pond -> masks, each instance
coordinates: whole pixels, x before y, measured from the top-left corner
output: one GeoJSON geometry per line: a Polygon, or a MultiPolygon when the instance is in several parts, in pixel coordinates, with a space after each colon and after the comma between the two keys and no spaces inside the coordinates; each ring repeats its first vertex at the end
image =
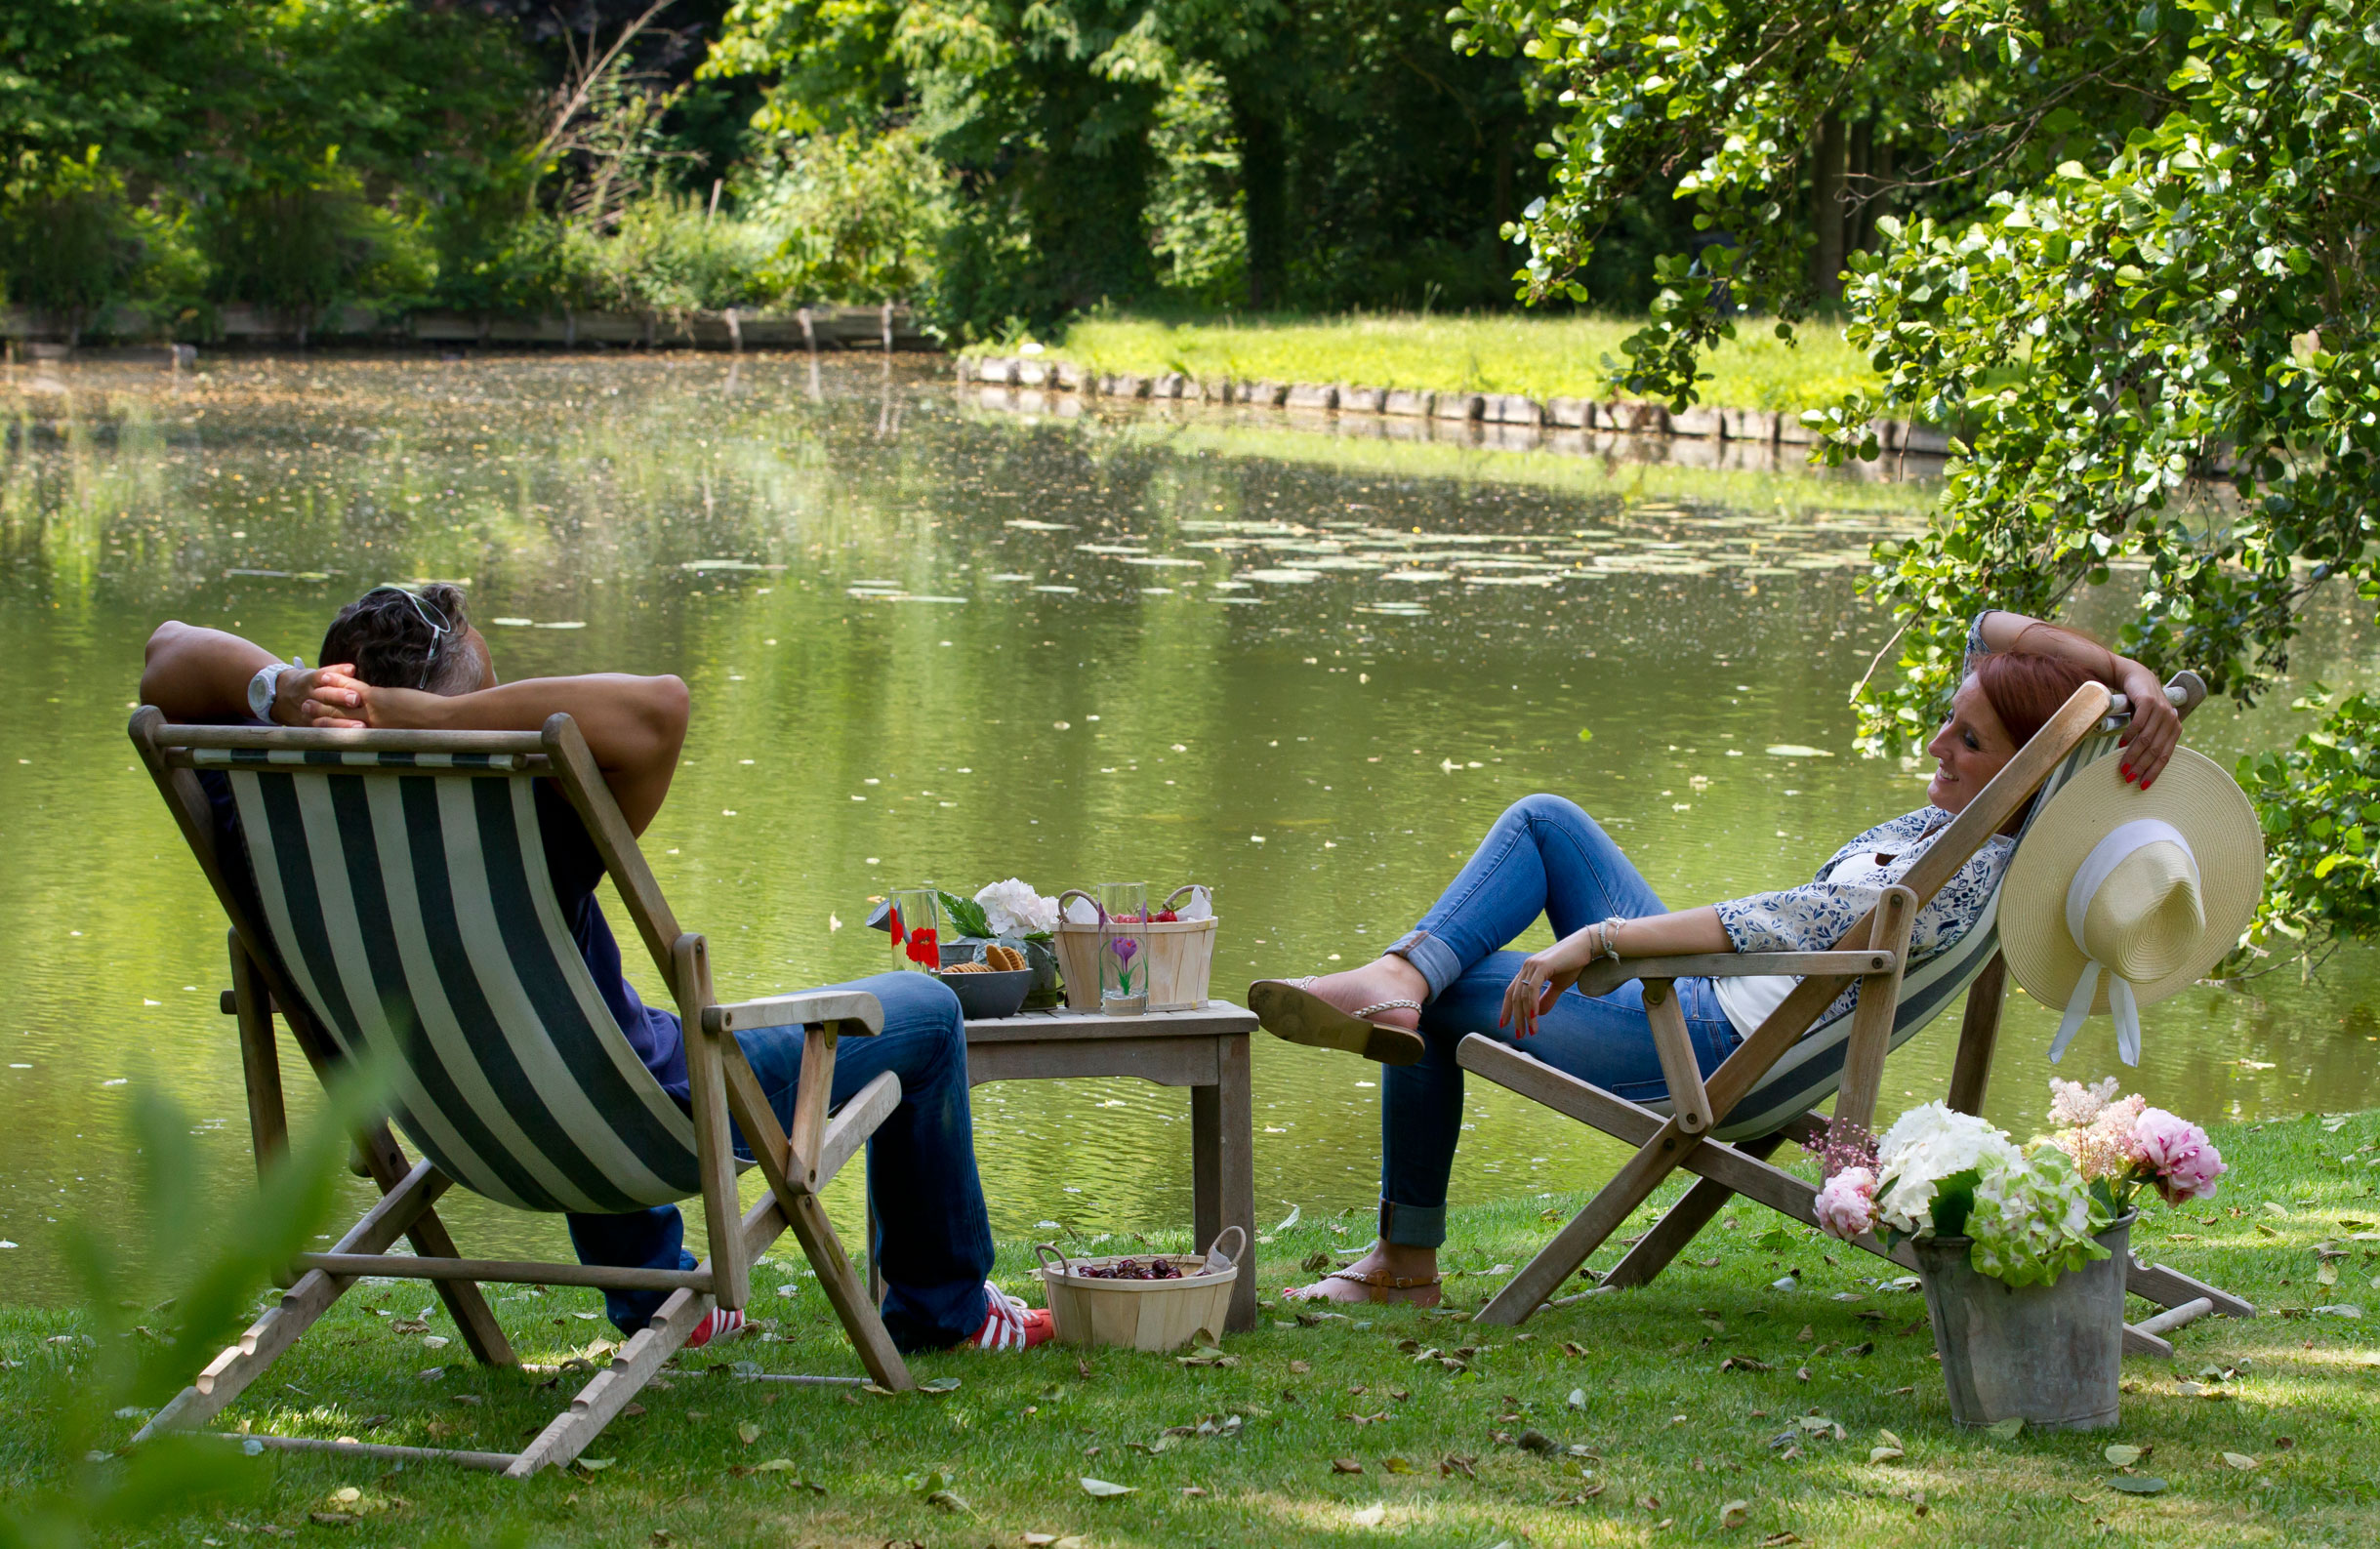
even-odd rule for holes
{"type": "MultiPolygon", "coordinates": [[[[765,994],[878,971],[884,938],[861,927],[873,896],[927,878],[958,891],[1015,875],[1046,891],[1117,878],[1211,884],[1222,920],[1215,988],[1355,961],[1406,928],[1507,801],[1539,789],[1574,795],[1608,825],[1676,906],[1801,880],[1850,833],[1921,800],[1921,769],[1853,756],[1847,693],[1890,632],[1853,586],[1870,541],[1923,522],[1926,485],[1330,438],[1199,411],[1065,418],[986,407],[938,362],[616,354],[559,358],[211,360],[195,374],[98,363],[10,375],[0,491],[0,844],[13,857],[0,904],[11,973],[0,1050],[0,1287],[25,1300],[62,1295],[61,1236],[76,1218],[120,1219],[129,1097],[158,1087],[192,1115],[210,1190],[228,1199],[251,1178],[220,913],[123,738],[147,631],[167,616],[225,627],[310,660],[334,605],[379,580],[461,579],[508,677],[603,668],[683,675],[696,707],[683,768],[645,847],[681,919],[709,935],[722,994],[765,994]]],[[[2203,1119],[2369,1107],[2377,1100],[2374,955],[2351,949],[2310,979],[2289,967],[2239,991],[2203,987],[2153,1010],[2138,1085],[2156,1102],[2203,1119]]],[[[1098,1236],[1188,1223],[1188,1102],[1181,1092],[1122,1080],[979,1087],[977,1144],[998,1233],[1098,1236]]],[[[1376,1192],[1377,1091],[1370,1066],[1257,1039],[1258,1216],[1333,1216],[1361,1241],[1376,1192]]],[[[1475,1081],[1456,1198],[1534,1198],[1598,1180],[1614,1154],[1568,1123],[1475,1081]]],[[[2023,1127],[2041,1111],[2053,1015],[2015,998],[1991,1093],[1993,1118],[2023,1127]]],[[[465,1251],[560,1250],[559,1224],[455,1203],[465,1251]]],[[[1893,1060],[1887,1108],[1941,1092],[1958,1021],[1953,1009],[1893,1060]]],[[[2298,656],[2333,682],[2370,674],[2371,636],[2324,616],[2298,656]]],[[[2227,763],[2249,740],[2281,735],[2287,713],[2209,709],[2193,739],[2227,763]]],[[[2117,1069],[2104,1020],[2082,1036],[2065,1073],[2089,1078],[2117,1069]]]]}

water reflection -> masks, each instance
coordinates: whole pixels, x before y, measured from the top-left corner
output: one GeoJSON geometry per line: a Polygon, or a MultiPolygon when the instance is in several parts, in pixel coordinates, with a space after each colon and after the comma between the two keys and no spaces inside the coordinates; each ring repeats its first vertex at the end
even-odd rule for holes
{"type": "MultiPolygon", "coordinates": [[[[1923,486],[1310,435],[1214,414],[1028,419],[971,404],[928,366],[755,357],[216,362],[194,376],[84,364],[14,384],[0,489],[0,841],[15,860],[0,910],[17,973],[0,1038],[0,1240],[13,1294],[52,1294],[60,1221],[111,1200],[124,1173],[123,1100],[137,1082],[170,1087],[196,1116],[215,1188],[242,1188],[249,1173],[236,1049],[214,997],[224,981],[223,920],[121,737],[146,631],[162,616],[228,627],[310,660],[332,605],[378,580],[463,580],[508,676],[602,667],[680,673],[697,708],[679,782],[646,847],[681,918],[710,936],[723,995],[759,994],[875,971],[880,940],[855,928],[870,896],[924,877],[960,887],[1019,874],[1046,890],[1121,876],[1212,884],[1223,922],[1217,984],[1350,961],[1405,928],[1504,803],[1538,788],[1573,795],[1615,831],[1660,891],[1681,905],[1802,878],[1848,833],[1919,799],[1915,771],[1852,757],[1846,694],[1884,633],[1851,588],[1869,540],[1923,520],[1923,486]]],[[[1178,1227],[1190,1217],[1184,1095],[1128,1080],[980,1088],[977,1145],[1003,1236],[1178,1227]]],[[[2241,994],[2201,989],[2153,1012],[2141,1086],[2159,1102],[2206,1118],[2372,1104],[2372,958],[2352,952],[2310,984],[2280,972],[2241,994]]],[[[1262,1040],[1256,1052],[1260,1214],[1340,1212],[1359,1238],[1375,1189],[1377,1086],[1356,1063],[1262,1040]]],[[[1470,1200],[1569,1188],[1612,1159],[1569,1124],[1477,1086],[1456,1194],[1470,1200]]],[[[2038,1109],[2052,1014],[2016,1001],[1991,1100],[1996,1119],[2021,1125],[2038,1109]]],[[[459,1201],[457,1229],[484,1249],[561,1249],[553,1227],[459,1201]]],[[[2334,684],[2370,673],[2371,638],[2325,615],[2299,653],[2334,684]]],[[[1942,1088],[1954,1014],[1895,1059],[1886,1105],[1942,1088]]],[[[2195,740],[2225,759],[2285,713],[2214,711],[2195,740]]],[[[2113,1069],[2112,1038],[2095,1028],[2067,1064],[2085,1077],[2113,1069]]]]}

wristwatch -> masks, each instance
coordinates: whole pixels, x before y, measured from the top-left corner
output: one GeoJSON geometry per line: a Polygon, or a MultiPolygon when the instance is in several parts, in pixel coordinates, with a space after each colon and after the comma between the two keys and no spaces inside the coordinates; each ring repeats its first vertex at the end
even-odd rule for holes
{"type": "Polygon", "coordinates": [[[298,669],[299,664],[274,662],[259,670],[250,680],[247,691],[248,704],[254,717],[274,724],[273,711],[278,679],[282,673],[298,669]]]}

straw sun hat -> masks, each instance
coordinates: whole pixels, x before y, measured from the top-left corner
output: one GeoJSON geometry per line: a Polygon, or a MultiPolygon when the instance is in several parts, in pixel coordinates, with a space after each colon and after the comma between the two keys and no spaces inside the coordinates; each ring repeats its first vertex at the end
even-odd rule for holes
{"type": "Polygon", "coordinates": [[[1998,924],[2005,963],[2028,995],[2066,1013],[2049,1057],[2059,1059],[2088,1014],[2113,1013],[2123,1062],[2138,1065],[2140,1037],[2137,1008],[2176,994],[2202,976],[2234,948],[2260,897],[2264,859],[2261,831],[2249,800],[2219,765],[2188,748],[2179,748],[2146,792],[2124,782],[2114,756],[2080,771],[2036,813],[2008,868],[1998,924]]]}

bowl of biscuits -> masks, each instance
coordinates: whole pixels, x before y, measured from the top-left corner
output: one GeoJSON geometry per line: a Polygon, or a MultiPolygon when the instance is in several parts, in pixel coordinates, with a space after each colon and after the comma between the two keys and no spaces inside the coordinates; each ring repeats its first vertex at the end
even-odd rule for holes
{"type": "Polygon", "coordinates": [[[970,1021],[1005,1018],[1017,1014],[1031,987],[1034,976],[1031,965],[1018,949],[997,942],[985,944],[952,944],[941,949],[941,968],[932,975],[958,995],[964,1016],[970,1021]]]}

